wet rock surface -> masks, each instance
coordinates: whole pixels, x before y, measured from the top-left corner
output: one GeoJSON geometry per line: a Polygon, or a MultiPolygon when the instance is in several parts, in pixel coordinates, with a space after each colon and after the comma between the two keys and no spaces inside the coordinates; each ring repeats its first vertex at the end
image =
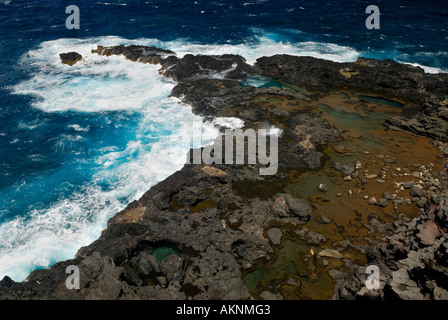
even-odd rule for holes
{"type": "MultiPolygon", "coordinates": [[[[74,259],[60,262],[47,269],[32,272],[25,282],[16,283],[7,277],[0,281],[0,299],[285,299],[314,297],[313,284],[325,285],[326,298],[332,293],[335,299],[366,299],[389,298],[414,299],[441,299],[448,297],[448,251],[446,229],[448,225],[448,195],[445,191],[447,175],[435,176],[428,165],[415,167],[414,171],[400,167],[392,154],[372,159],[372,154],[346,163],[329,160],[329,144],[337,154],[346,155],[350,151],[335,142],[345,139],[361,139],[355,133],[339,129],[324,116],[322,109],[328,114],[334,111],[322,102],[330,90],[346,87],[413,102],[399,115],[385,121],[390,128],[403,130],[430,137],[440,150],[446,150],[446,127],[447,75],[427,75],[419,68],[393,62],[361,58],[355,63],[337,63],[313,58],[282,55],[260,58],[252,67],[239,55],[204,56],[187,55],[180,59],[172,51],[142,46],[97,47],[92,53],[104,55],[122,55],[135,62],[161,64],[160,73],[178,81],[171,94],[192,106],[193,112],[205,116],[235,116],[245,120],[245,128],[257,128],[264,122],[283,130],[279,143],[279,170],[275,176],[259,176],[259,165],[223,165],[187,164],[179,171],[156,185],[109,220],[106,228],[95,242],[79,250],[74,259]],[[338,184],[326,180],[318,183],[314,189],[319,196],[306,197],[287,190],[309,171],[321,172],[324,168],[333,174],[338,184]],[[366,208],[378,213],[388,212],[381,217],[374,213],[362,218],[360,212],[354,217],[337,219],[326,212],[314,213],[333,201],[334,188],[341,188],[334,197],[341,198],[341,205],[366,208]],[[241,85],[251,75],[267,76],[310,90],[271,87],[263,88],[241,85]],[[260,265],[275,266],[276,262],[287,271],[281,283],[277,278],[267,285],[260,281],[253,285],[249,278],[258,279],[260,265]],[[369,264],[379,265],[381,290],[365,289],[365,267],[369,264]],[[74,264],[80,269],[80,289],[66,289],[66,267],[74,264]],[[395,217],[390,213],[405,207],[423,211],[412,219],[405,215],[395,217]],[[382,190],[374,197],[372,190],[382,190]]],[[[63,63],[76,60],[76,55],[61,56],[63,63]]]]}
{"type": "Polygon", "coordinates": [[[79,53],[75,52],[69,52],[67,53],[62,53],[59,55],[61,60],[62,65],[63,64],[66,64],[70,66],[74,65],[77,62],[81,60],[82,60],[82,56],[79,53]]]}

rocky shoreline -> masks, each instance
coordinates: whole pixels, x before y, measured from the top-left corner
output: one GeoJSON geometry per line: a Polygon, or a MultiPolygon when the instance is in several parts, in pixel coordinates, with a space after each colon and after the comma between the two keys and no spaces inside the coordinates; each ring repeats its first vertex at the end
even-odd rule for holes
{"type": "MultiPolygon", "coordinates": [[[[448,256],[447,247],[448,202],[446,164],[448,134],[448,74],[428,75],[420,68],[394,62],[361,58],[355,63],[339,63],[307,57],[280,55],[259,58],[253,67],[238,55],[206,56],[202,55],[178,57],[174,52],[153,47],[135,46],[98,47],[91,53],[103,55],[122,55],[137,63],[161,64],[160,73],[175,80],[177,84],[170,94],[191,105],[194,113],[207,117],[232,116],[245,120],[245,128],[259,128],[264,122],[282,129],[279,145],[279,170],[275,176],[259,176],[258,165],[220,165],[190,164],[155,186],[108,221],[108,225],[98,240],[79,250],[74,259],[60,262],[47,269],[32,272],[25,282],[16,283],[7,277],[0,281],[0,299],[330,299],[448,299],[448,256]],[[426,152],[415,159],[402,159],[401,151],[405,142],[393,142],[382,151],[364,151],[370,142],[356,146],[356,142],[370,133],[347,129],[334,115],[340,112],[362,119],[382,110],[393,114],[383,121],[391,132],[397,132],[398,138],[426,152]],[[367,290],[364,284],[366,266],[373,264],[380,268],[382,285],[380,290],[367,290]],[[81,285],[79,290],[67,290],[65,268],[70,265],[79,266],[81,285]],[[318,178],[329,177],[329,181],[318,181],[311,197],[305,197],[300,185],[308,174],[318,178]],[[254,88],[244,82],[251,77],[263,77],[268,85],[254,88]],[[384,104],[398,101],[407,107],[395,110],[384,104]],[[339,215],[337,211],[345,206],[359,206],[339,215]],[[428,159],[434,159],[434,163],[422,163],[428,159]]],[[[62,62],[71,65],[82,62],[82,56],[70,53],[61,56],[62,62]]]]}

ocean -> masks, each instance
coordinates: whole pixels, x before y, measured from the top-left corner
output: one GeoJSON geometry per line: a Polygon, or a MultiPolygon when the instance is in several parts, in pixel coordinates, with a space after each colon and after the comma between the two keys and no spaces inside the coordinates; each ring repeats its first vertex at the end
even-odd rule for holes
{"type": "MultiPolygon", "coordinates": [[[[0,205],[0,279],[6,274],[16,281],[23,281],[32,270],[45,268],[59,261],[74,257],[77,250],[98,238],[108,219],[157,183],[182,168],[185,158],[169,156],[173,154],[186,154],[191,145],[177,143],[179,137],[189,131],[193,121],[200,121],[201,117],[193,115],[190,107],[169,95],[176,82],[157,73],[159,66],[135,63],[118,56],[102,57],[89,52],[98,45],[139,44],[173,50],[181,57],[186,54],[240,54],[253,64],[258,57],[281,53],[322,58],[342,62],[354,61],[360,56],[381,59],[389,59],[421,66],[429,73],[448,72],[448,3],[444,1],[327,1],[313,0],[280,1],[274,0],[218,1],[126,1],[122,0],[94,1],[44,1],[0,0],[0,205]],[[368,16],[365,12],[367,5],[377,5],[380,10],[380,29],[368,30],[364,24],[368,16]],[[70,5],[78,5],[80,12],[80,29],[67,29],[65,8],[70,5]],[[80,52],[85,59],[71,67],[60,63],[59,53],[70,51],[80,52]]],[[[234,119],[219,119],[204,126],[203,145],[210,143],[219,133],[214,123],[225,123],[230,127],[242,126],[241,121],[234,119]]]]}

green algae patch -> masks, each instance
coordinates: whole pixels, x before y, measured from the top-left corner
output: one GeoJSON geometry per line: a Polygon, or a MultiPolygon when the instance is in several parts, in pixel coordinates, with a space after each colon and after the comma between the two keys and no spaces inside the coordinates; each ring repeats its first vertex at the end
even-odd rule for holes
{"type": "Polygon", "coordinates": [[[151,253],[155,258],[161,262],[168,256],[172,254],[174,254],[179,255],[179,254],[176,250],[171,247],[165,246],[161,246],[163,247],[160,247],[153,249],[151,253]]]}
{"type": "Polygon", "coordinates": [[[176,212],[184,207],[179,204],[179,198],[177,197],[172,197],[169,203],[169,210],[172,212],[176,212]]]}
{"type": "Polygon", "coordinates": [[[386,99],[379,97],[370,96],[364,95],[360,95],[358,97],[360,100],[364,100],[370,102],[376,103],[380,103],[391,107],[399,109],[403,109],[405,107],[404,104],[401,103],[393,100],[386,99]]]}
{"type": "Polygon", "coordinates": [[[212,189],[206,189],[202,191],[205,196],[211,196],[214,192],[214,190],[212,189]]]}
{"type": "Polygon", "coordinates": [[[208,199],[210,200],[205,200],[200,202],[193,206],[190,206],[190,209],[194,212],[198,212],[202,210],[211,208],[215,208],[217,207],[217,203],[215,201],[208,199]]]}

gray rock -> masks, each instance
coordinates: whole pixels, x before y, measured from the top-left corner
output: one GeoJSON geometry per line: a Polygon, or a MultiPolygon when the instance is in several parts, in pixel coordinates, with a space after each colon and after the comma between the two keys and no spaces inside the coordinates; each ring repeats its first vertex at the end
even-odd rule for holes
{"type": "Polygon", "coordinates": [[[316,245],[327,240],[325,236],[320,233],[309,230],[307,234],[307,243],[316,245]]]}
{"type": "Polygon", "coordinates": [[[271,209],[273,214],[283,218],[284,217],[288,217],[289,215],[288,208],[285,197],[281,195],[280,195],[275,198],[275,199],[271,209]]]}
{"type": "Polygon", "coordinates": [[[358,179],[360,180],[362,184],[367,184],[368,182],[364,176],[360,175],[358,175],[358,179]]]}
{"type": "Polygon", "coordinates": [[[377,201],[377,205],[381,207],[386,207],[387,205],[388,204],[386,199],[385,198],[381,198],[377,201]]]}
{"type": "Polygon", "coordinates": [[[267,236],[271,241],[274,245],[280,245],[281,243],[283,234],[281,230],[277,228],[272,228],[267,232],[267,236]]]}
{"type": "Polygon", "coordinates": [[[348,164],[342,165],[338,162],[334,162],[333,165],[333,167],[337,170],[341,172],[346,176],[350,175],[356,170],[354,165],[352,164],[348,164]]]}
{"type": "Polygon", "coordinates": [[[436,286],[434,289],[433,293],[435,301],[436,300],[448,300],[448,291],[447,291],[440,287],[436,286]]]}
{"type": "Polygon", "coordinates": [[[154,256],[149,254],[149,253],[143,251],[139,253],[139,255],[131,260],[131,264],[137,267],[138,272],[147,275],[151,274],[152,272],[159,273],[161,272],[160,265],[159,261],[154,256]]]}
{"type": "Polygon", "coordinates": [[[327,224],[331,222],[329,218],[324,215],[320,214],[318,215],[316,215],[316,219],[319,223],[326,224],[327,224]]]}
{"type": "Polygon", "coordinates": [[[181,280],[183,275],[184,270],[184,262],[185,262],[183,258],[175,254],[171,254],[166,257],[160,264],[161,272],[165,275],[168,282],[181,280]]]}
{"type": "Polygon", "coordinates": [[[411,280],[409,277],[408,271],[403,268],[396,271],[392,272],[392,280],[390,284],[392,289],[401,299],[408,300],[423,300],[424,298],[423,294],[422,294],[420,289],[415,281],[411,280]]]}
{"type": "Polygon", "coordinates": [[[386,158],[384,161],[384,162],[389,164],[394,163],[395,163],[395,160],[391,158],[386,158]]]}
{"type": "Polygon", "coordinates": [[[167,278],[163,276],[159,276],[155,279],[158,281],[161,286],[162,287],[166,287],[167,282],[167,278]]]}
{"type": "Polygon", "coordinates": [[[311,208],[309,204],[304,200],[295,198],[291,195],[287,194],[284,195],[288,209],[289,212],[294,215],[305,221],[309,220],[311,213],[311,208]]]}
{"type": "Polygon", "coordinates": [[[319,190],[325,192],[328,190],[328,186],[322,183],[319,185],[319,190]]]}
{"type": "Polygon", "coordinates": [[[384,192],[383,194],[383,198],[387,200],[394,200],[394,198],[391,193],[387,192],[384,192]]]}
{"type": "Polygon", "coordinates": [[[260,294],[260,299],[263,300],[283,300],[283,298],[279,293],[275,294],[272,293],[267,291],[262,291],[260,294]]]}
{"type": "Polygon", "coordinates": [[[424,194],[423,190],[416,186],[413,186],[410,190],[410,192],[409,192],[412,197],[419,197],[419,198],[423,196],[424,194]]]}
{"type": "Polygon", "coordinates": [[[409,181],[404,183],[403,184],[403,188],[406,189],[411,189],[414,185],[414,181],[409,181]]]}
{"type": "Polygon", "coordinates": [[[418,207],[423,208],[424,208],[428,200],[426,197],[421,197],[416,203],[418,207]]]}

